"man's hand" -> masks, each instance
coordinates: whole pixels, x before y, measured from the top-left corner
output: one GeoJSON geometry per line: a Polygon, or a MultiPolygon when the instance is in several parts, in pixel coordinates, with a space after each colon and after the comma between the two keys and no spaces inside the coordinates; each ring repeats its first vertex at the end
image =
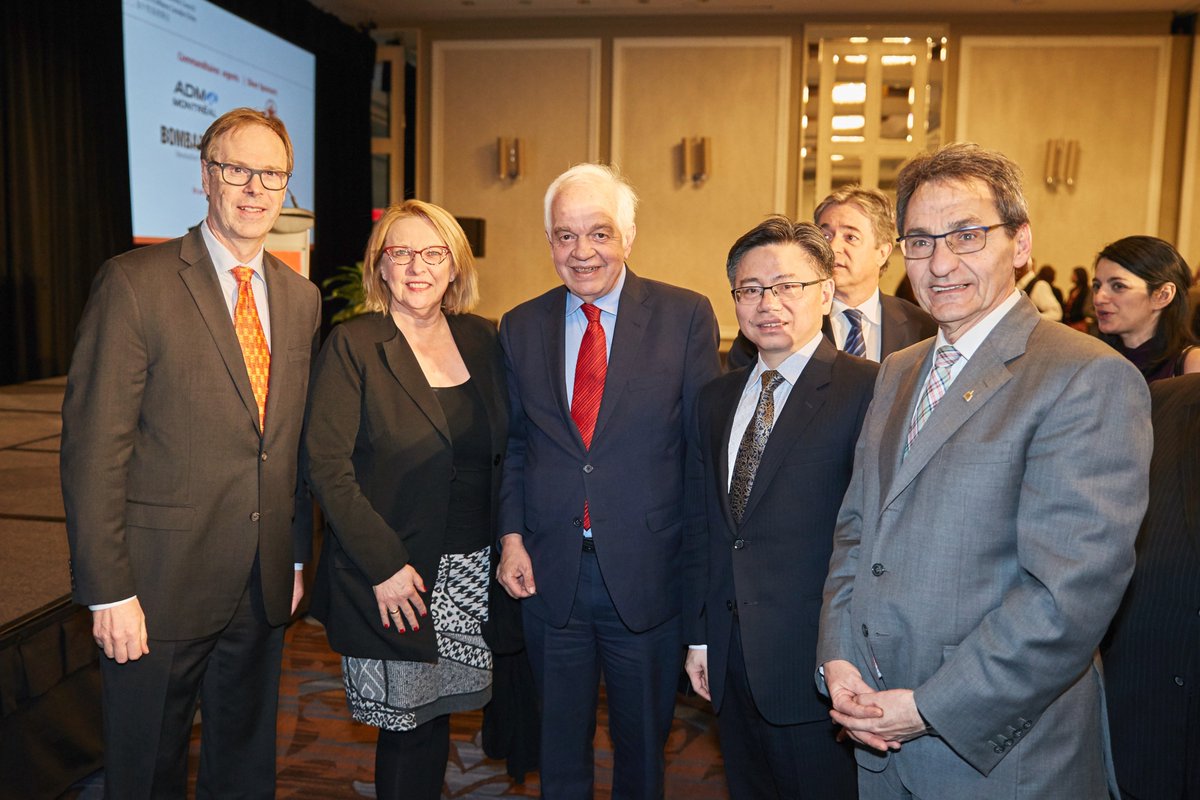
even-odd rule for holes
{"type": "Polygon", "coordinates": [[[836,710],[831,713],[835,721],[846,726],[856,739],[877,749],[900,749],[900,744],[922,735],[926,732],[926,726],[918,711],[910,689],[896,689],[881,692],[860,694],[857,700],[862,704],[882,709],[882,716],[876,719],[854,719],[840,715],[836,710]],[[878,742],[882,742],[886,747],[880,747],[878,742]]]}
{"type": "Polygon", "coordinates": [[[843,726],[846,734],[860,743],[879,750],[898,749],[899,743],[892,743],[874,734],[864,727],[882,717],[884,712],[879,706],[862,702],[865,696],[873,694],[876,690],[864,681],[858,669],[846,660],[831,660],[823,665],[824,678],[833,706],[830,713],[835,722],[843,726]]]}
{"type": "Polygon", "coordinates": [[[291,608],[291,615],[295,614],[300,602],[304,595],[304,590],[303,569],[296,569],[294,576],[294,587],[291,608]]]}
{"type": "Polygon", "coordinates": [[[709,686],[709,677],[707,667],[707,649],[689,648],[685,661],[684,668],[689,677],[692,687],[698,695],[711,702],[711,696],[709,686]]]}
{"type": "Polygon", "coordinates": [[[144,615],[138,599],[135,597],[123,603],[93,612],[93,635],[97,645],[103,649],[105,656],[122,664],[149,653],[147,632],[144,615]]]}
{"type": "Polygon", "coordinates": [[[510,533],[501,537],[501,556],[497,571],[497,579],[512,598],[521,599],[534,595],[536,591],[531,560],[523,544],[522,535],[515,533],[510,533]]]}
{"type": "Polygon", "coordinates": [[[406,619],[413,630],[419,630],[419,617],[426,616],[427,608],[420,594],[427,591],[420,574],[409,564],[382,583],[373,587],[382,623],[386,629],[394,621],[398,633],[404,633],[406,629],[404,623],[406,619]]]}

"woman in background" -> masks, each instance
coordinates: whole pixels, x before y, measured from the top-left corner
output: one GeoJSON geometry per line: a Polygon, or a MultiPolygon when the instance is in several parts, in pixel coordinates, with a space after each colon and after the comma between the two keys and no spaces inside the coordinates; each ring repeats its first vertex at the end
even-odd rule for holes
{"type": "Polygon", "coordinates": [[[476,267],[466,237],[453,216],[437,206],[413,200],[388,208],[372,230],[362,267],[367,313],[334,328],[314,368],[304,441],[304,460],[308,481],[325,514],[327,525],[314,591],[312,614],[325,623],[330,646],[342,656],[347,699],[353,719],[379,728],[375,770],[377,797],[433,800],[441,795],[449,748],[449,713],[484,707],[490,697],[492,657],[482,633],[489,616],[490,556],[497,492],[507,433],[507,408],[502,359],[494,324],[468,313],[478,299],[476,267]]]}
{"type": "Polygon", "coordinates": [[[1134,363],[1149,381],[1200,371],[1200,354],[1189,328],[1190,320],[1187,297],[1191,273],[1184,259],[1171,244],[1152,236],[1130,236],[1107,245],[1098,255],[1092,285],[1097,324],[1102,338],[1134,363]]]}

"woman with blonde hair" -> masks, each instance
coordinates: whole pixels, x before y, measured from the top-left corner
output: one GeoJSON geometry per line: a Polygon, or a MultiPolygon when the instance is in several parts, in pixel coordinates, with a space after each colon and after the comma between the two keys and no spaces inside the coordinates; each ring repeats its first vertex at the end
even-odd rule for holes
{"type": "Polygon", "coordinates": [[[462,228],[445,209],[412,199],[388,208],[373,228],[364,257],[363,279],[368,312],[334,328],[314,368],[304,441],[304,462],[308,481],[325,514],[326,528],[311,612],[325,624],[331,647],[343,656],[344,683],[351,714],[356,720],[379,728],[375,769],[378,798],[439,798],[448,756],[450,713],[481,708],[490,699],[492,658],[483,632],[489,616],[492,531],[507,431],[507,406],[501,353],[494,324],[469,313],[479,297],[475,263],[462,228]]]}

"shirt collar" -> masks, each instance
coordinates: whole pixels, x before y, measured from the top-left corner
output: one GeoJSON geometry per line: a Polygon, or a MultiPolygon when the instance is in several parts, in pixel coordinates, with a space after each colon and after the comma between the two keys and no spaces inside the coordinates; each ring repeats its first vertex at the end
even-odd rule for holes
{"type": "MultiPolygon", "coordinates": [[[[790,385],[794,385],[823,338],[823,334],[819,331],[809,341],[784,360],[779,366],[775,368],[790,385]]],[[[752,371],[746,387],[754,386],[761,389],[761,374],[769,369],[765,364],[760,355],[752,371]]]]}
{"type": "MultiPolygon", "coordinates": [[[[996,308],[967,331],[952,345],[965,359],[969,360],[1000,321],[1017,303],[1022,294],[1014,288],[1013,292],[996,308]]],[[[943,331],[939,328],[934,348],[950,344],[947,340],[943,331]]]]}
{"type": "MultiPolygon", "coordinates": [[[[862,314],[865,319],[875,325],[881,325],[881,307],[880,292],[877,288],[863,303],[856,307],[862,314]]],[[[841,314],[847,309],[852,307],[841,301],[835,296],[832,304],[831,315],[836,316],[841,314]]]]}
{"type": "MultiPolygon", "coordinates": [[[[603,312],[617,315],[621,291],[626,277],[627,267],[623,264],[618,280],[610,292],[592,303],[603,312]]],[[[585,303],[582,299],[568,291],[565,312],[568,317],[579,309],[585,303]]]]}
{"type": "Polygon", "coordinates": [[[201,233],[210,257],[218,274],[228,272],[238,266],[247,266],[253,269],[257,275],[265,280],[263,272],[264,248],[260,247],[254,256],[248,262],[242,262],[223,245],[212,232],[207,219],[200,224],[201,233]]]}

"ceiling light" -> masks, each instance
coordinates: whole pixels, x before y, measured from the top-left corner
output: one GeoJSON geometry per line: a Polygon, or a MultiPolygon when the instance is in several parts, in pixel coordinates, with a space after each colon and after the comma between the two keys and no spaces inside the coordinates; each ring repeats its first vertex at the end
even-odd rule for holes
{"type": "Polygon", "coordinates": [[[832,130],[839,131],[851,131],[861,129],[865,126],[865,116],[861,115],[838,115],[832,117],[831,122],[832,130]]]}

